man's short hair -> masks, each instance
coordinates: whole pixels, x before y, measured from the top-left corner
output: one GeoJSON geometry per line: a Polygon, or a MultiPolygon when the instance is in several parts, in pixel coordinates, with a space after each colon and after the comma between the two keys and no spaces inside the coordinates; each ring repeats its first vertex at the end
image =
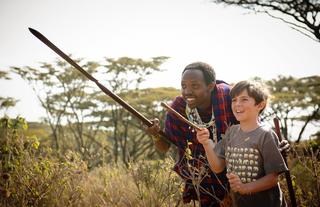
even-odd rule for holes
{"type": "Polygon", "coordinates": [[[216,81],[216,75],[214,70],[209,64],[202,62],[195,62],[186,66],[183,71],[182,74],[187,70],[198,70],[202,71],[205,81],[205,82],[207,85],[211,83],[215,83],[216,81]]]}

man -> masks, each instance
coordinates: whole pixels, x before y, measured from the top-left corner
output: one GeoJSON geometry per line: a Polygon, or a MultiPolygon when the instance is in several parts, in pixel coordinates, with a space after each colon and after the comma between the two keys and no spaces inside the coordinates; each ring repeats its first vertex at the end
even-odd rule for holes
{"type": "MultiPolygon", "coordinates": [[[[171,107],[192,122],[196,124],[200,127],[209,129],[210,133],[210,138],[216,142],[220,141],[228,126],[238,123],[232,113],[231,108],[230,86],[224,82],[216,80],[215,72],[211,66],[202,62],[195,62],[186,66],[182,73],[181,86],[181,96],[176,97],[171,105],[171,107]]],[[[165,122],[165,132],[169,140],[177,146],[178,150],[178,159],[173,169],[184,179],[185,185],[183,193],[183,199],[184,203],[188,203],[192,200],[198,200],[202,207],[211,206],[220,206],[221,202],[227,193],[227,180],[225,171],[217,174],[211,171],[205,155],[203,145],[197,141],[195,130],[172,114],[168,112],[165,122]]],[[[154,140],[155,146],[159,151],[166,152],[170,145],[162,139],[156,138],[154,140]]],[[[156,135],[160,129],[159,124],[159,120],[154,120],[154,125],[146,130],[151,134],[156,135]]]]}

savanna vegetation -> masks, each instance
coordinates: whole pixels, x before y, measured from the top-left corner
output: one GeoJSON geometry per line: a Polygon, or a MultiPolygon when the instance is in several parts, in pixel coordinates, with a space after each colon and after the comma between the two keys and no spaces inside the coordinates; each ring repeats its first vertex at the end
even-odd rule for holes
{"type": "MultiPolygon", "coordinates": [[[[161,154],[154,149],[152,138],[146,134],[140,121],[131,115],[65,62],[58,60],[53,63],[43,63],[38,67],[12,67],[10,73],[15,73],[28,82],[35,92],[47,116],[39,123],[28,122],[22,117],[10,118],[5,116],[0,119],[0,206],[182,206],[181,193],[182,184],[180,179],[171,169],[174,163],[175,151],[173,146],[167,155],[161,154]]],[[[320,206],[319,151],[319,131],[306,140],[300,139],[310,126],[319,127],[320,76],[298,78],[281,76],[276,79],[265,81],[269,86],[273,97],[269,109],[263,116],[264,122],[270,122],[275,117],[280,118],[282,134],[290,140],[292,149],[288,155],[288,161],[298,204],[298,206],[320,206]],[[290,133],[293,127],[297,129],[299,125],[298,133],[290,133]]],[[[167,57],[156,57],[149,60],[135,59],[124,57],[117,59],[106,59],[104,63],[76,60],[80,65],[95,76],[103,77],[101,83],[121,97],[147,117],[164,119],[164,111],[160,106],[160,101],[169,101],[180,92],[176,88],[152,88],[142,89],[138,87],[147,76],[160,69],[161,64],[166,61],[167,57]]],[[[14,106],[16,100],[9,97],[0,97],[2,112],[14,106]]],[[[290,204],[285,178],[281,177],[281,185],[290,204]]],[[[199,172],[195,172],[195,184],[204,175],[199,172]]],[[[1,77],[9,79],[9,75],[3,72],[1,77]]]]}
{"type": "MultiPolygon", "coordinates": [[[[53,63],[42,63],[37,67],[11,67],[8,72],[0,71],[0,79],[10,79],[10,73],[18,74],[21,78],[28,82],[35,92],[42,107],[46,112],[46,117],[39,123],[29,123],[22,117],[9,117],[4,114],[19,101],[11,97],[0,97],[0,112],[4,115],[0,119],[0,206],[124,206],[182,206],[181,195],[182,182],[171,169],[174,162],[175,152],[174,146],[165,156],[154,149],[152,138],[146,134],[140,121],[123,109],[109,97],[104,94],[93,84],[64,61],[57,60],[53,63]]],[[[319,150],[320,140],[320,111],[320,76],[305,77],[301,78],[279,76],[272,80],[265,80],[273,97],[269,108],[263,116],[263,121],[271,123],[274,116],[281,120],[281,133],[291,141],[291,150],[288,154],[288,161],[298,206],[309,207],[320,206],[319,150]],[[318,130],[306,139],[302,139],[310,127],[318,130]]],[[[99,77],[100,83],[121,97],[146,117],[164,119],[164,114],[159,101],[167,102],[180,93],[176,88],[151,88],[141,89],[140,84],[151,74],[157,71],[161,71],[160,67],[169,57],[156,57],[146,60],[123,57],[118,59],[108,58],[102,63],[77,59],[76,62],[92,75],[99,77]]],[[[255,0],[212,0],[212,2],[238,6],[257,12],[261,12],[283,21],[299,32],[318,42],[320,38],[319,14],[320,6],[318,0],[299,0],[295,1],[279,0],[275,1],[255,0]]],[[[289,204],[290,202],[284,177],[281,177],[280,183],[289,204]]],[[[192,179],[196,185],[204,174],[191,168],[196,176],[192,179]]],[[[198,205],[192,202],[189,206],[198,205]]]]}

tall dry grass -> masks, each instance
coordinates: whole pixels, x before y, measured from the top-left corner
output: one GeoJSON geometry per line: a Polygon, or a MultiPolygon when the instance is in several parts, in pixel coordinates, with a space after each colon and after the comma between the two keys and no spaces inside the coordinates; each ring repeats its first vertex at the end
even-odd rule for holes
{"type": "MultiPolygon", "coordinates": [[[[193,206],[193,204],[183,205],[181,199],[181,190],[183,186],[180,178],[171,170],[174,160],[170,158],[162,160],[143,160],[133,163],[128,166],[110,163],[104,166],[89,171],[86,164],[76,152],[68,151],[64,156],[59,156],[49,148],[44,148],[35,136],[25,136],[24,132],[28,126],[23,118],[11,119],[4,117],[0,121],[0,206],[8,207],[25,206],[46,206],[50,207],[63,206],[79,206],[94,207],[107,206],[150,207],[193,206]]],[[[294,147],[289,158],[289,163],[297,200],[298,206],[307,207],[320,206],[319,151],[319,142],[312,141],[303,146],[298,145],[294,147]]],[[[286,197],[289,199],[284,178],[281,178],[281,185],[286,197]]]]}

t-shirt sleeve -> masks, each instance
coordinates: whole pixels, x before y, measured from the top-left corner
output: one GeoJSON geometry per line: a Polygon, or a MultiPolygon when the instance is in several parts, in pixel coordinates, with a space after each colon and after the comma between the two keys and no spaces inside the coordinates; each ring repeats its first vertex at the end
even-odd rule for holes
{"type": "Polygon", "coordinates": [[[280,173],[284,172],[284,171],[288,170],[288,169],[278,147],[279,145],[278,137],[277,136],[274,131],[269,130],[271,131],[267,131],[263,140],[261,149],[262,149],[261,153],[262,153],[264,168],[266,174],[273,173],[273,172],[280,173]]]}

